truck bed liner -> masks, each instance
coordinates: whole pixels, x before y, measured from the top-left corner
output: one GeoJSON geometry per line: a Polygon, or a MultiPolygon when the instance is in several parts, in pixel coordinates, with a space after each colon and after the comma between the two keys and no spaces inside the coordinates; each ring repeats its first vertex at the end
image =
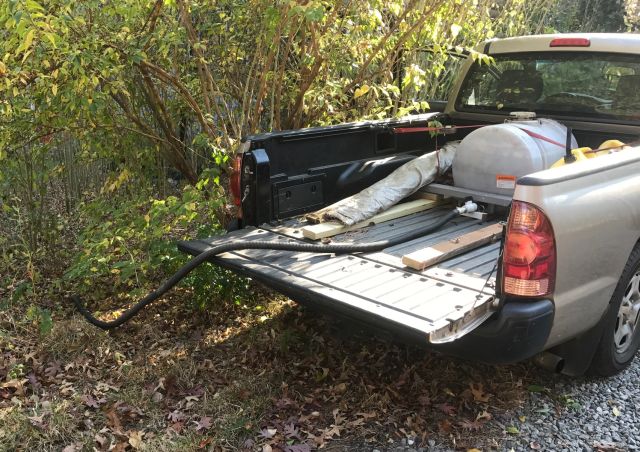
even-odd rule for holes
{"type": "MultiPolygon", "coordinates": [[[[487,226],[477,220],[461,217],[431,235],[392,247],[377,253],[336,255],[268,250],[244,250],[225,253],[210,260],[215,263],[255,278],[299,301],[331,306],[332,310],[364,320],[382,320],[427,336],[433,343],[451,340],[470,330],[490,316],[494,292],[493,287],[499,243],[489,244],[420,272],[404,266],[401,262],[402,255],[439,242],[487,226]]],[[[299,228],[305,223],[299,219],[291,219],[280,224],[240,230],[221,236],[179,243],[180,250],[195,255],[216,244],[236,240],[312,241],[303,238],[299,228]]],[[[447,212],[450,208],[440,208],[422,212],[333,237],[333,242],[354,242],[361,243],[389,239],[403,235],[416,228],[435,221],[447,212]]]]}

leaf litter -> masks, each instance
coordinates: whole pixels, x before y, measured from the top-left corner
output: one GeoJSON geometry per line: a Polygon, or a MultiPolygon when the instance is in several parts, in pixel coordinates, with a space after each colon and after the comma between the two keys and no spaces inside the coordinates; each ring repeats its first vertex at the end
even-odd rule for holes
{"type": "MultiPolygon", "coordinates": [[[[193,448],[260,450],[304,452],[334,445],[385,445],[403,438],[422,448],[433,438],[459,448],[492,447],[517,430],[492,424],[495,417],[516,411],[531,393],[547,393],[531,382],[526,364],[502,369],[459,361],[381,338],[367,331],[344,335],[345,327],[332,318],[316,316],[294,306],[289,300],[274,299],[272,293],[257,291],[267,311],[238,306],[221,307],[218,312],[194,313],[177,300],[190,296],[186,290],[178,290],[171,299],[160,303],[134,322],[112,333],[102,333],[71,314],[56,314],[52,332],[42,341],[23,333],[11,348],[0,347],[0,413],[12,408],[18,400],[24,421],[16,443],[35,437],[30,429],[38,430],[42,447],[94,447],[98,450],[133,450],[181,441],[192,441],[193,448]],[[68,426],[52,425],[55,410],[66,410],[68,426]]],[[[5,314],[0,314],[0,326],[10,325],[5,314]]]]}

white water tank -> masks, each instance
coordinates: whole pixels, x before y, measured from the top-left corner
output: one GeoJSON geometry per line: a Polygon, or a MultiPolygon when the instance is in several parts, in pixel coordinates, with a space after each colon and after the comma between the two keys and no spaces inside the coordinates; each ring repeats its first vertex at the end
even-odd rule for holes
{"type": "MultiPolygon", "coordinates": [[[[508,196],[512,196],[517,178],[548,168],[566,153],[565,146],[568,128],[556,121],[549,119],[533,119],[512,121],[501,124],[482,127],[474,131],[464,138],[457,149],[453,164],[454,186],[463,188],[508,196]]],[[[575,139],[572,135],[572,150],[578,147],[575,139]]]]}

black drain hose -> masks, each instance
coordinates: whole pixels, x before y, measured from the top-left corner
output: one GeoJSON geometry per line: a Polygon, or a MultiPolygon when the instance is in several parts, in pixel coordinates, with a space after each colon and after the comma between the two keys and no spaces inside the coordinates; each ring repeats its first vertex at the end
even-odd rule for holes
{"type": "Polygon", "coordinates": [[[435,222],[413,231],[406,235],[393,239],[361,244],[322,244],[300,243],[265,241],[253,241],[231,242],[215,246],[199,254],[183,266],[159,287],[150,293],[114,320],[104,321],[97,318],[88,311],[79,297],[75,295],[70,297],[77,309],[89,323],[103,329],[111,329],[120,326],[134,317],[145,307],[161,297],[197,267],[212,257],[225,252],[250,249],[262,249],[319,253],[362,253],[379,251],[383,249],[421,237],[438,229],[468,210],[463,207],[454,209],[435,222]]]}

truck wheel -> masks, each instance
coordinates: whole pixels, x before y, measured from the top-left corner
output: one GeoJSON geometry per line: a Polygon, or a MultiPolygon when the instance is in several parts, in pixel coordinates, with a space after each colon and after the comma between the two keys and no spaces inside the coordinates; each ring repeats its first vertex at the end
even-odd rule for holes
{"type": "Polygon", "coordinates": [[[590,375],[611,376],[625,369],[632,361],[640,345],[640,244],[634,248],[627,263],[610,302],[610,311],[603,320],[605,323],[602,336],[589,370],[590,375]]]}

